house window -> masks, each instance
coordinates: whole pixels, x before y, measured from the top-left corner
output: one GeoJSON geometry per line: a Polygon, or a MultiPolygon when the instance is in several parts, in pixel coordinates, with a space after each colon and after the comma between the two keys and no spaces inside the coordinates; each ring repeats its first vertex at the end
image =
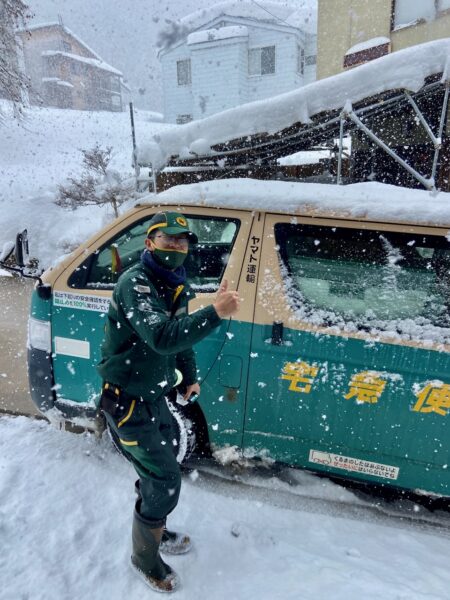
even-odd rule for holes
{"type": "Polygon", "coordinates": [[[176,123],[178,124],[182,124],[187,123],[193,120],[192,115],[190,114],[178,114],[176,118],[176,123]]]}
{"type": "Polygon", "coordinates": [[[302,75],[304,74],[305,60],[305,53],[304,49],[300,46],[297,46],[297,73],[302,75]]]}
{"type": "Polygon", "coordinates": [[[66,41],[63,40],[62,43],[63,47],[63,51],[65,52],[69,52],[69,54],[72,50],[72,47],[70,43],[66,41]]]}
{"type": "Polygon", "coordinates": [[[275,73],[275,46],[269,46],[265,47],[250,49],[248,56],[248,72],[250,76],[273,74],[275,73]]]}
{"type": "Polygon", "coordinates": [[[70,63],[70,69],[72,74],[76,75],[80,75],[82,72],[82,65],[74,60],[70,63]]]}
{"type": "Polygon", "coordinates": [[[177,77],[178,85],[182,86],[183,85],[191,85],[191,61],[192,60],[188,59],[177,61],[177,77]]]}
{"type": "Polygon", "coordinates": [[[413,24],[420,20],[431,20],[436,18],[442,12],[450,9],[450,0],[422,0],[419,2],[411,2],[411,0],[395,0],[394,13],[394,28],[396,28],[410,24],[413,24]]]}

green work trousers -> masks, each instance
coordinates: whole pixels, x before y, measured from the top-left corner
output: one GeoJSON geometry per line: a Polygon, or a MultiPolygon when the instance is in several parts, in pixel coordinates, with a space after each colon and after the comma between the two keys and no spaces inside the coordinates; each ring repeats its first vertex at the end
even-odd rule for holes
{"type": "Polygon", "coordinates": [[[151,403],[144,398],[131,396],[113,384],[104,383],[99,407],[103,412],[114,439],[125,457],[132,463],[140,478],[140,489],[142,500],[139,513],[156,527],[164,524],[167,516],[177,505],[181,486],[181,474],[176,458],[178,448],[173,419],[164,396],[151,403]]]}

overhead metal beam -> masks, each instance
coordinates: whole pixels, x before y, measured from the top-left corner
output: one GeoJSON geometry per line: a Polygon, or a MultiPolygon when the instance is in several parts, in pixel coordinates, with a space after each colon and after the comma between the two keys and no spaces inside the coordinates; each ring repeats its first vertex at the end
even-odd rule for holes
{"type": "Polygon", "coordinates": [[[341,186],[342,183],[342,178],[341,174],[342,168],[343,141],[345,114],[343,111],[340,116],[340,125],[339,146],[338,163],[337,178],[336,183],[341,186]]]}
{"type": "Polygon", "coordinates": [[[354,122],[357,127],[361,130],[375,143],[404,168],[428,190],[435,190],[435,183],[433,179],[429,179],[423,176],[398,155],[367,127],[362,122],[356,115],[353,110],[349,110],[345,113],[348,118],[354,122]]]}
{"type": "Polygon", "coordinates": [[[445,91],[443,103],[441,113],[439,129],[438,134],[438,146],[435,146],[435,150],[433,159],[432,172],[432,178],[435,179],[439,155],[442,145],[442,140],[447,112],[448,101],[449,95],[449,86],[450,82],[446,80],[445,87],[445,91]]]}
{"type": "Polygon", "coordinates": [[[428,123],[423,115],[421,111],[411,96],[408,91],[405,91],[405,95],[408,101],[412,107],[418,118],[432,142],[435,148],[440,147],[440,142],[433,133],[428,123]]]}

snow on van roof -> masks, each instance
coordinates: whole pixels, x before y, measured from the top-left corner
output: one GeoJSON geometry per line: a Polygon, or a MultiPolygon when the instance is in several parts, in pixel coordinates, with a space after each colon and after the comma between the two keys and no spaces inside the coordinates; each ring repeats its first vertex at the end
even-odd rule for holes
{"type": "Polygon", "coordinates": [[[325,111],[342,108],[347,102],[354,103],[392,89],[405,89],[416,93],[423,86],[426,78],[435,74],[443,73],[443,80],[450,76],[450,37],[418,45],[387,55],[348,71],[318,81],[293,91],[267,99],[245,104],[214,115],[160,132],[147,143],[138,146],[138,163],[151,165],[156,169],[162,168],[173,155],[182,158],[195,158],[197,154],[206,155],[211,153],[211,146],[244,137],[263,133],[274,134],[296,123],[308,123],[311,117],[325,111]]]}
{"type": "Polygon", "coordinates": [[[138,204],[164,205],[175,203],[182,206],[206,206],[216,208],[229,208],[271,212],[297,215],[318,216],[359,220],[399,223],[446,227],[450,227],[450,193],[410,189],[376,182],[368,182],[345,185],[321,184],[301,182],[270,181],[238,178],[207,181],[194,184],[175,186],[159,194],[151,194],[143,198],[138,204]]]}

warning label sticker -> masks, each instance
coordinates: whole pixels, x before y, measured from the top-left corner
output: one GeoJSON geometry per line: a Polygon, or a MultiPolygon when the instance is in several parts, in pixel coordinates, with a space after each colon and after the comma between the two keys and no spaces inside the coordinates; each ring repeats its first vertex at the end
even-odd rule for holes
{"type": "Polygon", "coordinates": [[[107,312],[110,304],[110,298],[106,297],[64,292],[57,292],[55,291],[53,295],[53,304],[56,306],[100,312],[107,312]]]}
{"type": "Polygon", "coordinates": [[[315,450],[311,449],[309,455],[309,461],[313,463],[322,465],[327,467],[365,474],[387,479],[394,480],[398,479],[399,468],[393,466],[345,456],[315,450]]]}

